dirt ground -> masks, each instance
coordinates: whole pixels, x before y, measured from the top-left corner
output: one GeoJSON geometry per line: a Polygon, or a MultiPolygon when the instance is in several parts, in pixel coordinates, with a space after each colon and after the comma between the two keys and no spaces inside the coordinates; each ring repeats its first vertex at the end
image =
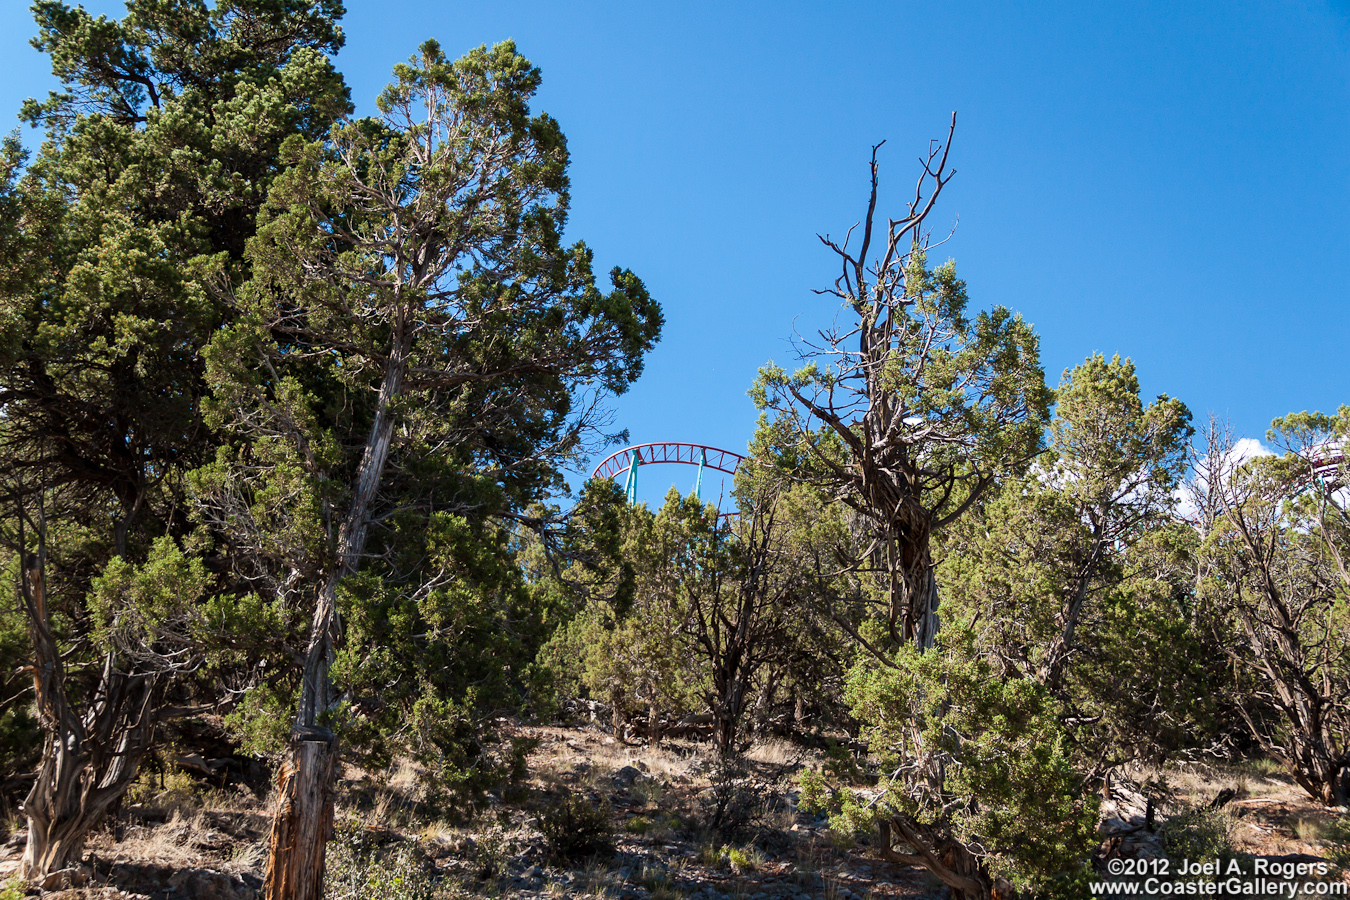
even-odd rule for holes
{"type": "MultiPolygon", "coordinates": [[[[347,769],[336,815],[342,850],[330,850],[330,869],[351,875],[339,897],[593,897],[611,900],[879,900],[947,897],[945,889],[927,872],[881,862],[870,847],[831,832],[826,819],[798,810],[794,773],[822,762],[820,756],[778,741],[753,746],[734,783],[720,777],[705,749],[696,744],[668,740],[658,749],[624,745],[598,727],[510,727],[512,736],[533,739],[527,790],[517,789],[468,823],[439,818],[424,800],[416,767],[405,762],[382,774],[347,769]],[[551,857],[541,823],[552,797],[580,797],[605,816],[613,837],[613,854],[562,863],[551,857]],[[745,827],[729,833],[710,830],[707,822],[721,799],[730,819],[743,814],[745,827]],[[368,880],[382,874],[388,882],[383,888],[368,880]]],[[[132,802],[92,838],[86,848],[85,865],[53,880],[43,896],[65,900],[242,900],[260,895],[269,801],[241,788],[195,792],[179,787],[132,802]]],[[[1162,776],[1161,817],[1190,805],[1205,805],[1227,788],[1237,796],[1223,807],[1223,821],[1235,850],[1252,855],[1329,859],[1348,852],[1336,824],[1346,813],[1320,806],[1268,765],[1196,766],[1136,774],[1140,782],[1162,776]]],[[[0,849],[0,886],[15,872],[23,847],[23,832],[13,822],[14,833],[0,849]]]]}

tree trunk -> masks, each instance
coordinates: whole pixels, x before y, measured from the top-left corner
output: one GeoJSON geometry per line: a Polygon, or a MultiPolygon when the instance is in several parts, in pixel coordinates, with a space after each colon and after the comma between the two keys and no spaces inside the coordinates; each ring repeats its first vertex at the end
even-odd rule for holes
{"type": "Polygon", "coordinates": [[[657,747],[660,743],[662,736],[662,731],[659,707],[653,698],[648,705],[647,737],[651,747],[657,747]]]}
{"type": "Polygon", "coordinates": [[[77,754],[63,752],[48,739],[38,776],[23,805],[27,820],[27,840],[19,871],[20,877],[34,881],[78,863],[81,856],[85,837],[94,824],[82,813],[73,787],[78,785],[84,764],[77,754]]]}
{"type": "Polygon", "coordinates": [[[768,722],[775,700],[781,674],[778,670],[772,670],[766,678],[764,686],[757,695],[753,718],[753,730],[756,735],[761,735],[768,731],[768,722]]]}
{"type": "Polygon", "coordinates": [[[357,472],[349,509],[339,532],[336,565],[317,596],[296,719],[291,735],[287,759],[279,774],[279,795],[269,846],[266,880],[266,900],[318,900],[322,898],[325,850],[332,826],[333,783],[339,757],[336,735],[319,725],[319,717],[331,707],[333,691],[329,672],[339,640],[338,587],[343,578],[359,571],[369,529],[371,511],[380,489],[392,442],[396,416],[394,406],[401,392],[412,340],[403,308],[395,301],[396,323],[373,422],[357,472]]]}
{"type": "Polygon", "coordinates": [[[278,776],[279,795],[269,839],[269,866],[266,874],[265,895],[268,900],[322,900],[326,845],[332,834],[334,802],[333,789],[339,758],[335,736],[326,729],[312,728],[296,734],[278,776]]]}
{"type": "Polygon", "coordinates": [[[21,591],[32,643],[35,704],[45,735],[42,762],[22,809],[28,821],[26,846],[18,874],[33,881],[78,863],[86,837],[115,802],[122,797],[137,774],[140,761],[153,736],[159,679],[152,675],[128,675],[117,671],[113,655],[106,656],[97,691],[99,701],[81,718],[71,708],[64,690],[64,668],[51,628],[45,595],[43,535],[39,534],[40,552],[26,556],[21,591]]]}
{"type": "Polygon", "coordinates": [[[952,900],[1016,900],[1016,894],[1011,884],[1004,879],[992,879],[981,863],[963,843],[953,837],[931,833],[927,828],[905,817],[897,817],[881,822],[880,852],[883,858],[891,862],[927,869],[948,887],[952,900]],[[902,853],[892,847],[892,833],[912,849],[912,853],[902,853]]]}
{"type": "Polygon", "coordinates": [[[894,643],[910,643],[923,653],[934,645],[939,628],[939,596],[931,553],[928,527],[917,527],[902,520],[889,522],[888,527],[892,534],[886,553],[885,565],[888,570],[890,599],[889,620],[891,639],[894,643]]]}
{"type": "Polygon", "coordinates": [[[1295,733],[1291,738],[1291,752],[1287,754],[1287,764],[1291,774],[1310,796],[1329,806],[1343,806],[1346,802],[1346,771],[1344,765],[1333,756],[1324,740],[1319,740],[1317,736],[1295,733]]]}
{"type": "Polygon", "coordinates": [[[934,646],[940,625],[938,613],[939,601],[938,589],[931,562],[927,560],[917,582],[914,620],[915,618],[913,642],[919,650],[926,651],[934,646]]]}
{"type": "Polygon", "coordinates": [[[722,659],[713,674],[713,685],[715,693],[709,705],[714,719],[713,743],[716,753],[723,756],[732,753],[739,729],[740,721],[743,715],[746,689],[746,674],[741,670],[739,653],[730,653],[722,659]]]}

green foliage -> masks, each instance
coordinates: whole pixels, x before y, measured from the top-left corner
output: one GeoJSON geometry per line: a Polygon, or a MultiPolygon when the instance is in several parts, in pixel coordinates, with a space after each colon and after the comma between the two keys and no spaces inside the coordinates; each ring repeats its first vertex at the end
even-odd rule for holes
{"type": "MultiPolygon", "coordinates": [[[[894,773],[885,783],[887,808],[929,829],[949,830],[977,852],[990,869],[1032,889],[1083,869],[1091,848],[1096,824],[1096,804],[1075,768],[1053,697],[1033,679],[1001,677],[989,661],[969,656],[969,646],[951,646],[920,654],[909,647],[897,654],[895,668],[857,669],[849,678],[848,699],[884,769],[894,773]]],[[[861,809],[840,805],[841,830],[855,830],[863,824],[861,809]]]]}
{"type": "Polygon", "coordinates": [[[292,718],[284,713],[295,705],[297,677],[283,677],[263,681],[247,688],[224,718],[224,723],[245,754],[278,760],[284,750],[291,731],[292,718]]]}
{"type": "Polygon", "coordinates": [[[816,770],[807,768],[798,775],[799,798],[798,805],[801,810],[808,813],[822,813],[831,809],[835,795],[822,773],[816,770]]]}
{"type": "Polygon", "coordinates": [[[1198,806],[1186,809],[1168,819],[1161,832],[1168,857],[1174,860],[1219,860],[1225,864],[1237,855],[1229,837],[1232,820],[1220,809],[1198,806]]]}
{"type": "Polygon", "coordinates": [[[201,560],[185,556],[171,537],[163,536],[155,541],[144,565],[136,566],[121,557],[114,558],[94,582],[89,607],[93,622],[93,637],[103,648],[127,654],[165,640],[171,632],[175,651],[191,651],[200,644],[200,628],[196,620],[203,595],[207,592],[210,579],[201,560]]]}
{"type": "Polygon", "coordinates": [[[1335,414],[1299,413],[1274,421],[1269,437],[1284,453],[1237,463],[1231,443],[1216,431],[1197,477],[1197,493],[1205,500],[1206,532],[1198,557],[1200,600],[1215,613],[1216,627],[1230,636],[1228,651],[1243,682],[1239,701],[1245,728],[1266,754],[1284,760],[1290,773],[1310,795],[1329,805],[1345,803],[1350,780],[1346,765],[1350,712],[1341,699],[1350,691],[1350,587],[1345,562],[1350,545],[1350,515],[1345,504],[1346,467],[1334,451],[1350,439],[1350,407],[1335,414]]]}
{"type": "Polygon", "coordinates": [[[546,807],[538,816],[538,826],[546,842],[550,859],[563,863],[573,863],[588,858],[613,853],[613,835],[608,808],[577,793],[567,793],[546,807]]]}
{"type": "MultiPolygon", "coordinates": [[[[0,764],[0,769],[13,773],[32,771],[42,745],[41,731],[32,709],[30,692],[31,676],[25,669],[30,657],[27,620],[20,612],[14,597],[16,580],[12,575],[13,569],[7,566],[3,570],[7,583],[0,593],[5,599],[0,604],[0,692],[0,764]]],[[[15,806],[21,797],[0,795],[5,802],[15,806]]]]}
{"type": "Polygon", "coordinates": [[[436,895],[435,885],[416,848],[405,844],[390,848],[377,845],[358,824],[338,828],[328,847],[324,883],[324,896],[349,900],[429,900],[436,895]]]}
{"type": "Polygon", "coordinates": [[[627,721],[649,715],[680,716],[697,708],[707,678],[683,633],[687,609],[680,594],[681,581],[675,568],[692,555],[706,555],[711,533],[701,507],[693,513],[693,500],[683,500],[675,491],[657,516],[641,505],[622,512],[622,538],[615,549],[630,571],[631,594],[618,603],[588,603],[572,621],[559,628],[542,651],[540,658],[556,675],[560,689],[601,699],[615,709],[616,720],[627,721]]]}
{"type": "Polygon", "coordinates": [[[948,146],[932,149],[918,188],[927,198],[887,224],[885,237],[876,232],[877,160],[872,158],[872,192],[859,249],[825,240],[842,265],[842,274],[828,292],[848,309],[848,321],[825,332],[794,374],[772,365],[762,369],[750,393],[763,416],[757,445],[796,482],[807,484],[850,511],[855,522],[832,550],[845,571],[859,576],[864,602],[885,607],[870,640],[852,633],[866,651],[881,658],[903,642],[930,647],[938,629],[938,593],[933,577],[932,540],[1004,478],[1022,472],[1041,449],[1051,398],[1039,361],[1037,338],[1029,324],[1001,306],[969,317],[967,292],[951,261],[932,269],[928,264],[924,221],[949,175],[945,170],[948,146]],[[880,257],[864,258],[874,245],[880,257]]]}
{"type": "Polygon", "coordinates": [[[1185,465],[1190,415],[1182,404],[1164,396],[1145,406],[1132,363],[1095,355],[1063,376],[1048,451],[1026,476],[1008,481],[941,539],[944,558],[939,574],[952,624],[976,629],[979,651],[1000,660],[1001,669],[1044,683],[1061,704],[1083,764],[1101,769],[1138,757],[1159,759],[1182,750],[1222,741],[1226,691],[1201,648],[1223,653],[1210,632],[1211,621],[1194,603],[1194,560],[1198,542],[1193,529],[1173,519],[1174,496],[1185,465]]]}
{"type": "Polygon", "coordinates": [[[765,861],[763,855],[753,847],[744,848],[728,846],[722,847],[722,853],[726,861],[735,872],[739,873],[754,872],[763,867],[765,861]]]}
{"type": "MultiPolygon", "coordinates": [[[[246,254],[253,277],[228,298],[234,317],[204,352],[212,395],[205,416],[233,440],[193,479],[202,524],[281,599],[343,623],[328,672],[337,703],[301,692],[301,712],[337,725],[350,750],[374,763],[405,751],[427,766],[451,800],[472,799],[511,765],[490,758],[490,712],[530,706],[529,693],[547,685],[554,672],[533,663],[541,643],[571,612],[566,590],[530,577],[549,565],[551,514],[530,515],[562,483],[558,468],[581,452],[594,428],[595,407],[572,408],[580,391],[623,392],[661,328],[661,312],[632,273],[615,269],[608,294],[597,288],[588,248],[560,244],[568,204],[565,142],[555,121],[528,108],[541,76],[508,42],[449,61],[434,42],[426,42],[379,98],[379,118],[341,121],[323,140],[291,140],[283,155],[292,168],[275,179],[246,254]]],[[[592,518],[562,539],[602,553],[610,536],[602,497],[592,518]]],[[[604,558],[578,564],[595,583],[612,581],[604,558]]]]}
{"type": "Polygon", "coordinates": [[[389,545],[411,558],[421,558],[440,578],[413,591],[369,571],[345,580],[339,597],[348,639],[338,652],[331,674],[348,698],[337,716],[351,752],[373,765],[386,765],[394,753],[407,753],[425,765],[452,804],[471,801],[509,773],[487,756],[492,734],[488,712],[518,704],[530,658],[542,635],[508,542],[510,536],[492,524],[437,512],[427,522],[397,522],[389,545]]]}
{"type": "MultiPolygon", "coordinates": [[[[265,194],[283,167],[278,150],[289,136],[319,137],[350,107],[345,86],[327,57],[341,46],[339,2],[296,3],[289,0],[131,0],[120,22],[53,0],[34,3],[38,49],[48,55],[61,87],[44,100],[28,100],[21,117],[47,132],[40,149],[28,160],[12,135],[0,151],[0,463],[7,506],[0,514],[0,543],[10,550],[32,551],[38,517],[46,540],[44,613],[56,639],[52,689],[85,727],[82,735],[48,735],[96,762],[79,776],[115,793],[131,776],[104,777],[140,756],[140,739],[126,733],[133,725],[149,738],[164,707],[219,703],[252,685],[285,617],[251,596],[250,574],[233,569],[228,548],[194,539],[185,473],[213,458],[218,440],[200,415],[206,389],[201,349],[231,315],[221,296],[248,277],[244,251],[265,194]],[[150,705],[125,719],[113,699],[148,678],[150,705]],[[26,512],[31,522],[21,541],[17,520],[26,512]]],[[[0,771],[32,768],[27,706],[33,695],[4,690],[6,709],[0,709],[0,771]]],[[[10,669],[9,612],[0,627],[0,667],[10,669]]],[[[33,647],[23,647],[22,662],[32,664],[33,647]]]]}

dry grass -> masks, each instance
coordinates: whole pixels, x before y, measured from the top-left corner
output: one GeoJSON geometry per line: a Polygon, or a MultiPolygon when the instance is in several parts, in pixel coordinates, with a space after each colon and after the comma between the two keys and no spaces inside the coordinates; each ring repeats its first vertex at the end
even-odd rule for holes
{"type": "Polygon", "coordinates": [[[198,847],[211,831],[206,821],[204,811],[198,810],[185,816],[182,808],[175,808],[169,820],[161,825],[134,825],[127,830],[122,841],[114,843],[107,833],[98,834],[91,842],[92,847],[112,856],[114,862],[132,861],[179,868],[198,867],[206,857],[198,847]]]}
{"type": "Polygon", "coordinates": [[[801,761],[804,755],[801,749],[784,740],[778,739],[770,739],[765,741],[754,743],[744,756],[753,761],[774,766],[786,766],[795,764],[801,761]]]}
{"type": "Polygon", "coordinates": [[[622,887],[623,881],[607,864],[599,860],[592,860],[583,869],[580,876],[579,882],[586,894],[599,898],[609,898],[617,896],[622,887]]]}
{"type": "Polygon", "coordinates": [[[400,759],[391,764],[386,783],[390,790],[409,798],[420,799],[425,795],[426,770],[423,766],[409,759],[400,759]]]}
{"type": "Polygon", "coordinates": [[[1238,851],[1259,855],[1279,855],[1299,853],[1322,855],[1329,830],[1333,830],[1338,813],[1323,807],[1289,779],[1277,764],[1267,759],[1253,759],[1230,765],[1190,766],[1169,770],[1165,778],[1177,805],[1205,806],[1224,789],[1237,790],[1237,797],[1225,807],[1232,819],[1229,838],[1238,851]]]}
{"type": "MultiPolygon", "coordinates": [[[[494,804],[467,824],[431,807],[424,798],[421,768],[405,760],[377,773],[346,769],[340,815],[355,827],[378,830],[381,847],[415,841],[448,890],[493,897],[511,896],[513,880],[530,865],[541,864],[549,873],[534,887],[554,897],[614,898],[641,888],[651,900],[683,900],[713,888],[722,895],[747,896],[767,891],[776,898],[781,890],[837,898],[845,891],[868,896],[867,875],[855,873],[867,851],[848,852],[848,842],[784,805],[771,804],[754,843],[724,845],[725,838],[698,831],[703,815],[700,797],[710,786],[710,770],[695,746],[673,741],[660,748],[624,746],[596,729],[518,728],[521,735],[540,739],[528,762],[533,799],[494,804]],[[612,806],[610,823],[618,830],[619,857],[575,867],[545,862],[536,815],[557,796],[590,791],[612,806]],[[620,789],[613,775],[626,765],[645,772],[628,789],[620,789]]],[[[1233,817],[1232,841],[1244,852],[1332,854],[1338,835],[1333,817],[1265,764],[1231,766],[1193,765],[1158,771],[1131,771],[1130,778],[1140,783],[1155,779],[1147,792],[1165,800],[1159,812],[1163,818],[1187,806],[1207,805],[1224,788],[1240,792],[1227,809],[1233,817]]],[[[111,833],[100,834],[93,849],[102,859],[231,872],[261,872],[268,805],[250,794],[211,792],[184,797],[160,788],[157,777],[147,799],[163,801],[170,818],[159,825],[123,823],[124,840],[113,842],[111,833]],[[212,822],[239,837],[214,832],[212,822]]],[[[942,890],[917,873],[897,878],[890,872],[871,895],[878,900],[912,900],[937,896],[942,890]]],[[[754,745],[747,754],[753,772],[769,773],[810,757],[783,741],[767,740],[754,745]]],[[[779,793],[781,784],[763,793],[779,793]]]]}
{"type": "Polygon", "coordinates": [[[430,843],[453,843],[456,838],[457,830],[452,826],[443,820],[437,819],[426,824],[421,830],[419,836],[422,841],[430,843]]]}

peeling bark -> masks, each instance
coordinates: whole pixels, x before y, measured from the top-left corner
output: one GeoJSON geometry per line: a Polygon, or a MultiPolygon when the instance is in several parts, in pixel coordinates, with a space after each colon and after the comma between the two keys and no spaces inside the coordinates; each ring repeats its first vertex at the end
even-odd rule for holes
{"type": "Polygon", "coordinates": [[[339,759],[336,739],[332,732],[315,728],[297,735],[278,774],[279,795],[269,838],[269,862],[264,889],[267,900],[321,900],[323,893],[326,845],[332,834],[334,806],[333,790],[339,759]]]}

